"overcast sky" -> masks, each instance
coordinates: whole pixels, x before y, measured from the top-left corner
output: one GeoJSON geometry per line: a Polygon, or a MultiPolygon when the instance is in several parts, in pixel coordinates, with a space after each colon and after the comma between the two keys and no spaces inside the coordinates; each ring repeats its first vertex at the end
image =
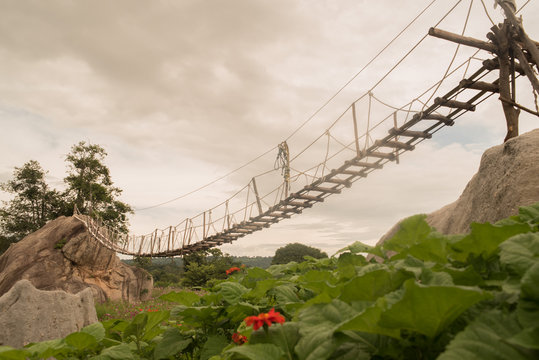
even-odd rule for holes
{"type": "MultiPolygon", "coordinates": [[[[212,181],[273,148],[288,137],[432,1],[428,0],[186,0],[176,1],[34,0],[0,0],[0,182],[9,179],[15,167],[35,158],[48,172],[48,180],[52,187],[61,188],[66,169],[64,160],[72,145],[82,140],[102,145],[108,152],[107,162],[115,185],[123,189],[122,200],[139,209],[165,202],[212,181]]],[[[397,220],[413,214],[432,211],[456,200],[478,167],[482,151],[503,141],[506,123],[496,95],[459,119],[454,127],[443,129],[415,150],[402,156],[399,166],[393,163],[296,217],[222,247],[224,251],[237,255],[272,255],[277,248],[289,242],[301,242],[332,253],[356,240],[374,244],[397,220]]],[[[389,48],[301,130],[288,140],[292,157],[319,136],[353,102],[373,86],[458,1],[438,0],[389,48]]],[[[139,234],[174,225],[211,207],[245,186],[254,175],[272,169],[278,151],[274,149],[255,163],[195,194],[162,206],[137,212],[130,219],[132,232],[139,234]]],[[[457,45],[428,37],[406,60],[372,92],[378,98],[397,108],[406,104],[443,77],[457,45]]],[[[480,0],[474,0],[465,35],[484,39],[491,26],[480,0]]],[[[438,27],[461,34],[471,1],[462,0],[456,9],[438,27]]],[[[293,165],[303,170],[323,160],[328,138],[324,136],[293,165]]],[[[539,40],[539,2],[532,0],[522,11],[525,27],[531,37],[539,40]]],[[[353,132],[351,120],[344,120],[329,133],[345,142],[353,132]]],[[[525,79],[520,79],[518,98],[524,105],[534,108],[531,91],[525,79]]],[[[380,121],[394,110],[373,104],[370,122],[380,121]]],[[[440,92],[452,88],[464,75],[465,66],[440,86],[440,92]]],[[[521,114],[522,133],[538,127],[537,118],[521,114]]],[[[504,19],[492,0],[485,0],[488,12],[496,23],[504,19]]],[[[366,128],[368,102],[357,103],[361,129],[366,128]]],[[[453,69],[473,54],[474,49],[460,47],[453,69]]],[[[481,51],[466,72],[473,72],[489,54],[481,51]]],[[[330,140],[331,152],[339,151],[338,142],[330,140]]],[[[262,194],[273,190],[262,183],[262,194]]],[[[0,193],[0,199],[9,200],[8,194],[0,193]]]]}

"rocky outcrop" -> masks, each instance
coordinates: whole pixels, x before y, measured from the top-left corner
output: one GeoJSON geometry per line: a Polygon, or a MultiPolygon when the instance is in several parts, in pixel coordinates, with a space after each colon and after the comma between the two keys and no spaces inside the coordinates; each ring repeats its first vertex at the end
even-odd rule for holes
{"type": "MultiPolygon", "coordinates": [[[[493,223],[518,213],[518,208],[539,202],[539,128],[484,151],[479,169],[469,182],[458,200],[428,215],[426,220],[433,227],[445,234],[465,233],[469,231],[469,227],[472,222],[488,222],[493,223]]],[[[380,243],[394,235],[399,228],[399,223],[387,232],[377,243],[380,243]]]]}
{"type": "Polygon", "coordinates": [[[22,279],[28,280],[37,288],[43,290],[63,290],[71,294],[75,294],[90,287],[96,301],[115,300],[122,300],[132,302],[148,298],[153,286],[153,278],[145,270],[124,264],[114,252],[104,247],[91,236],[82,222],[74,217],[61,217],[48,223],[44,227],[12,245],[0,258],[0,295],[4,294],[17,282],[22,279]]]}
{"type": "Polygon", "coordinates": [[[428,215],[427,222],[442,233],[466,233],[469,229],[469,225],[473,222],[494,222],[518,213],[518,207],[527,206],[539,201],[539,128],[510,140],[503,144],[490,148],[483,154],[478,172],[474,175],[457,201],[442,208],[428,215]]]}
{"type": "Polygon", "coordinates": [[[75,295],[69,294],[64,291],[44,291],[36,289],[29,280],[21,280],[14,285],[9,292],[0,297],[0,344],[15,347],[21,347],[32,342],[38,342],[58,338],[62,338],[73,332],[77,331],[86,326],[98,321],[94,305],[92,291],[88,288],[75,295]]]}

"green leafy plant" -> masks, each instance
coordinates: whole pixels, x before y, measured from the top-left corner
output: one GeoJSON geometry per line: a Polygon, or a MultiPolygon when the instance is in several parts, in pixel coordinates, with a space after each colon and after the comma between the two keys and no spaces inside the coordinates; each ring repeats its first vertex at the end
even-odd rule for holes
{"type": "Polygon", "coordinates": [[[328,359],[480,359],[493,358],[526,359],[539,358],[539,204],[521,208],[519,214],[494,224],[472,224],[470,234],[444,236],[429,226],[421,214],[404,220],[394,237],[375,247],[359,243],[351,244],[330,258],[316,259],[308,256],[306,261],[275,265],[268,268],[231,269],[203,295],[183,290],[160,295],[160,300],[175,304],[170,311],[144,311],[127,320],[115,319],[106,320],[61,339],[30,345],[21,350],[0,346],[0,358],[21,359],[25,358],[164,359],[232,360],[237,359],[299,360],[328,359]]]}

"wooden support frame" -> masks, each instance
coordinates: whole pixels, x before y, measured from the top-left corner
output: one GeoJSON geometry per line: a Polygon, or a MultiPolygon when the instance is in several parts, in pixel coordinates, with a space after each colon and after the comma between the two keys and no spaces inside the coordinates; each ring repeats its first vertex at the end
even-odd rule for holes
{"type": "Polygon", "coordinates": [[[504,11],[506,17],[509,21],[515,28],[520,38],[523,42],[527,50],[529,51],[536,66],[539,68],[539,50],[537,46],[537,43],[531,40],[526,33],[521,23],[515,14],[515,10],[506,3],[502,1],[497,1],[500,6],[504,11]]]}
{"type": "Polygon", "coordinates": [[[430,28],[428,34],[431,36],[439,38],[460,44],[477,48],[493,53],[497,53],[497,47],[493,44],[473,38],[460,35],[439,29],[435,28],[430,28]]]}
{"type": "Polygon", "coordinates": [[[251,181],[253,186],[253,191],[254,191],[258,209],[259,210],[259,214],[262,214],[263,212],[262,206],[256,182],[255,177],[253,177],[251,181]]]}

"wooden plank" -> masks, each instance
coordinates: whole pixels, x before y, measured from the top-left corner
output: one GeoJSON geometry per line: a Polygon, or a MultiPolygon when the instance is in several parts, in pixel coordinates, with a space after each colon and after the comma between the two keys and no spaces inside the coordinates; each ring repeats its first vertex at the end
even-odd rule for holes
{"type": "Polygon", "coordinates": [[[391,147],[391,148],[407,150],[411,151],[415,149],[415,146],[410,144],[397,141],[387,141],[383,142],[383,141],[378,140],[375,142],[375,146],[384,147],[391,147]]]}
{"type": "Polygon", "coordinates": [[[261,230],[264,228],[259,226],[253,225],[243,225],[242,228],[256,231],[261,230]]]}
{"type": "Polygon", "coordinates": [[[381,158],[391,160],[391,161],[395,159],[395,154],[393,153],[388,153],[372,151],[367,152],[367,156],[369,156],[381,158]]]}
{"type": "Polygon", "coordinates": [[[439,97],[437,97],[433,102],[437,105],[451,108],[462,109],[469,111],[475,111],[475,105],[474,105],[464,102],[453,100],[449,100],[439,97]]]}
{"type": "Polygon", "coordinates": [[[353,165],[360,167],[376,169],[381,169],[383,168],[383,164],[365,162],[359,161],[355,161],[354,160],[353,165]]]}
{"type": "Polygon", "coordinates": [[[312,204],[308,203],[309,202],[293,201],[287,201],[287,205],[298,207],[308,208],[312,207],[312,204]]]}
{"type": "Polygon", "coordinates": [[[285,213],[279,213],[273,212],[268,215],[269,216],[273,217],[286,218],[291,218],[291,215],[289,215],[285,213]]]}
{"type": "Polygon", "coordinates": [[[450,119],[447,117],[442,115],[436,114],[425,114],[425,115],[421,117],[421,119],[428,120],[434,120],[442,122],[447,126],[451,126],[454,125],[454,120],[450,119]]]}
{"type": "Polygon", "coordinates": [[[415,138],[421,138],[430,139],[432,138],[432,134],[422,131],[402,130],[393,128],[388,131],[392,135],[396,135],[415,138]]]}
{"type": "Polygon", "coordinates": [[[335,178],[325,177],[327,178],[324,178],[323,182],[336,184],[343,185],[348,188],[352,185],[350,181],[348,180],[341,179],[335,178]]]}
{"type": "Polygon", "coordinates": [[[461,87],[478,90],[490,92],[499,93],[499,85],[496,83],[491,83],[479,81],[474,81],[467,79],[463,79],[459,84],[461,87]]]}
{"type": "Polygon", "coordinates": [[[298,199],[301,199],[311,201],[323,202],[324,200],[325,199],[318,196],[314,196],[305,194],[294,193],[290,195],[292,196],[291,197],[298,199]]]}
{"type": "MultiPolygon", "coordinates": [[[[483,61],[483,66],[488,70],[495,70],[499,69],[499,61],[498,63],[497,58],[495,59],[488,59],[483,61]]],[[[515,63],[515,71],[522,75],[525,75],[525,72],[523,68],[519,63],[515,63]]]]}
{"type": "Polygon", "coordinates": [[[310,187],[306,187],[306,189],[314,191],[316,191],[324,193],[339,194],[341,193],[341,190],[339,189],[323,187],[315,186],[308,186],[310,187]]]}
{"type": "Polygon", "coordinates": [[[338,172],[341,174],[348,175],[359,177],[366,177],[366,174],[362,171],[356,171],[345,169],[342,170],[338,172]]]}
{"type": "Polygon", "coordinates": [[[490,43],[484,41],[469,37],[467,37],[453,33],[435,28],[430,28],[428,34],[431,36],[454,42],[460,44],[477,48],[487,51],[493,54],[497,52],[497,47],[490,43]]]}
{"type": "Polygon", "coordinates": [[[236,233],[240,234],[240,233],[242,234],[247,233],[249,234],[253,232],[254,231],[246,229],[238,228],[236,229],[232,229],[231,228],[230,233],[236,233]]]}
{"type": "MultiPolygon", "coordinates": [[[[274,218],[270,219],[266,219],[258,217],[257,216],[256,221],[270,223],[276,223],[280,220],[274,218]]],[[[269,216],[268,214],[267,216],[269,216]]]]}

